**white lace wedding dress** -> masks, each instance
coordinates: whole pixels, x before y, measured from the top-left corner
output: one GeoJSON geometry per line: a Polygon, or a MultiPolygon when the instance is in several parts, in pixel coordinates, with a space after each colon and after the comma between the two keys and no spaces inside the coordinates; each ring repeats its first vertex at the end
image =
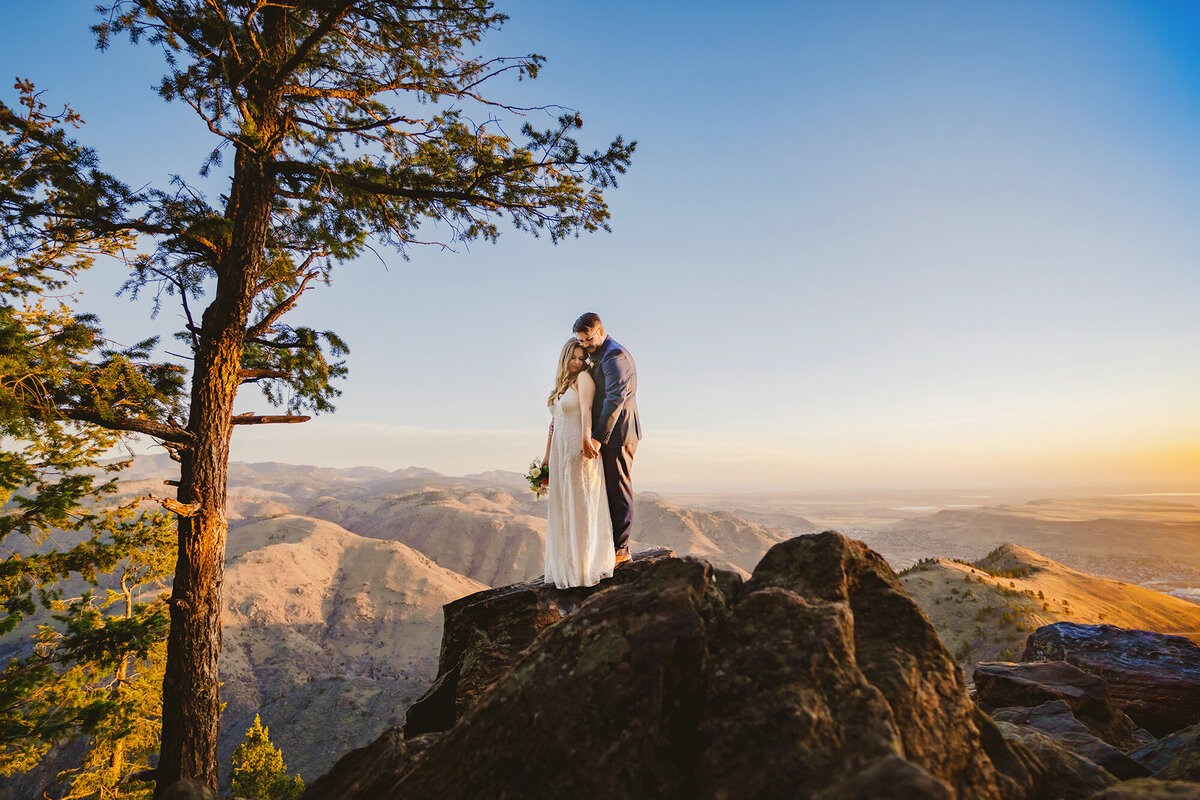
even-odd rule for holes
{"type": "Polygon", "coordinates": [[[552,406],[554,425],[550,450],[550,478],[545,549],[545,581],[561,588],[593,585],[613,574],[615,558],[609,509],[606,497],[602,464],[599,458],[585,459],[581,453],[583,436],[580,400],[577,387],[572,385],[552,406]]]}

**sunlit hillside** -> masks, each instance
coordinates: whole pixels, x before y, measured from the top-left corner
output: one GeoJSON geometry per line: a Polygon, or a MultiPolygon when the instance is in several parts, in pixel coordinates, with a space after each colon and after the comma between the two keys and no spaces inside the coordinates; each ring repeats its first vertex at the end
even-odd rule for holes
{"type": "Polygon", "coordinates": [[[1005,544],[975,563],[931,557],[903,571],[901,581],[932,621],[944,642],[964,666],[987,660],[1015,660],[1021,655],[1028,633],[1043,625],[1063,621],[1089,624],[1104,623],[1165,633],[1190,635],[1200,640],[1200,605],[1132,584],[1089,575],[1067,567],[1020,545],[1005,544]]]}

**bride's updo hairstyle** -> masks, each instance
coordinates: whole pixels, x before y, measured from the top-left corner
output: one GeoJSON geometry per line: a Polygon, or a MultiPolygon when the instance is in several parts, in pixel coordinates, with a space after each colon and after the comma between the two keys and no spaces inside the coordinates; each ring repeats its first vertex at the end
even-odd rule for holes
{"type": "Polygon", "coordinates": [[[552,406],[556,400],[564,394],[576,380],[578,373],[572,376],[569,370],[569,363],[572,357],[574,349],[578,348],[583,349],[576,338],[572,337],[566,343],[562,349],[558,363],[554,389],[551,393],[548,400],[548,406],[552,406]]]}

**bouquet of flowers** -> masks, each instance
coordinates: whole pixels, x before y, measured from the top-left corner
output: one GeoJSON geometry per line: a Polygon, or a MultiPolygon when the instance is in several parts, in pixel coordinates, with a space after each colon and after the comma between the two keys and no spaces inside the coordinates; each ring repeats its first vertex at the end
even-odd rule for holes
{"type": "Polygon", "coordinates": [[[540,499],[541,496],[548,493],[549,483],[549,467],[541,464],[537,458],[531,462],[529,470],[524,476],[529,483],[531,489],[534,493],[536,498],[540,499]]]}

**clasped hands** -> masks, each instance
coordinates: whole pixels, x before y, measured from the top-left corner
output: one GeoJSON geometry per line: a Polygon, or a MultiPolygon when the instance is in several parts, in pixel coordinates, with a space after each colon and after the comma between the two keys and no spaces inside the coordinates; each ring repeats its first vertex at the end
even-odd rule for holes
{"type": "Polygon", "coordinates": [[[585,458],[590,459],[598,457],[600,453],[600,442],[594,438],[584,439],[582,450],[582,454],[585,458]]]}

